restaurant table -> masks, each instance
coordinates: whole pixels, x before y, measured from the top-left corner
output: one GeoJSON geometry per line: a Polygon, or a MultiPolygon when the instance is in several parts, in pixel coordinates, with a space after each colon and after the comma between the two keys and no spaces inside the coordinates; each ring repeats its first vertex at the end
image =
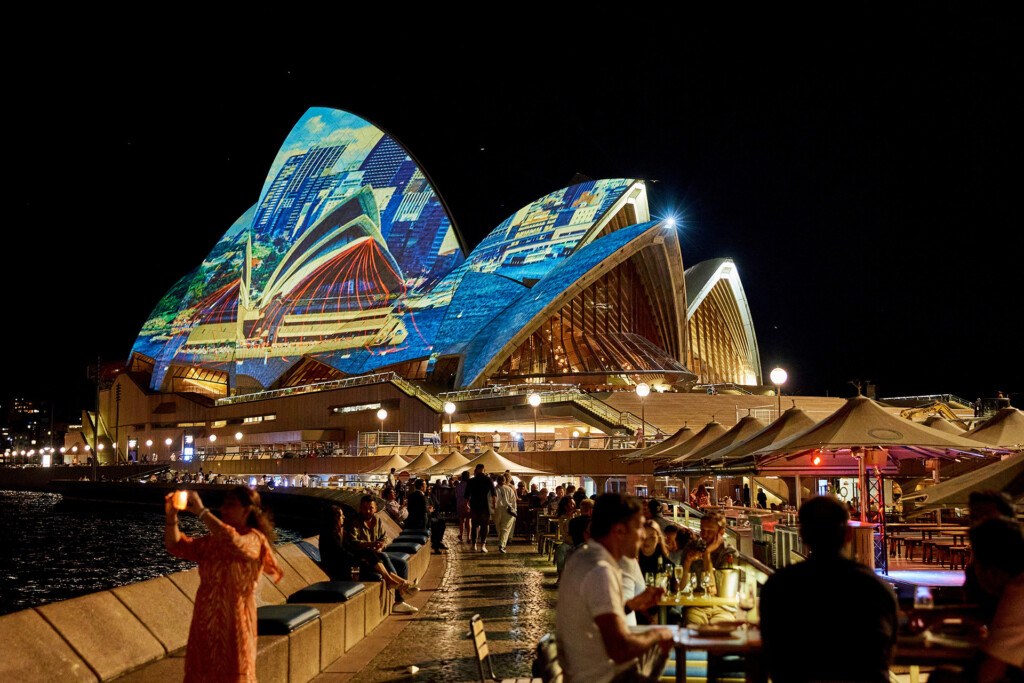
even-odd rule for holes
{"type": "Polygon", "coordinates": [[[696,595],[685,593],[678,597],[674,594],[666,593],[658,603],[659,611],[659,622],[664,625],[667,621],[667,609],[674,606],[683,607],[709,607],[714,606],[737,607],[739,603],[738,597],[730,598],[719,597],[705,593],[696,595]]]}
{"type": "Polygon", "coordinates": [[[728,636],[708,637],[700,637],[686,626],[663,626],[651,625],[631,627],[632,632],[640,632],[654,628],[669,628],[674,634],[675,666],[675,679],[677,683],[686,683],[686,650],[699,650],[708,652],[707,682],[711,683],[718,677],[721,670],[721,656],[726,655],[745,655],[745,681],[763,683],[767,680],[767,673],[763,663],[760,631],[755,626],[751,628],[739,627],[728,636]]]}

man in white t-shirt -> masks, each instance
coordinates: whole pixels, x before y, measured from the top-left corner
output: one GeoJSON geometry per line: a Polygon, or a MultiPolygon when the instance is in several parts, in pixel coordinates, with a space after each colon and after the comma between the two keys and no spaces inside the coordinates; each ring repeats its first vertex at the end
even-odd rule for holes
{"type": "MultiPolygon", "coordinates": [[[[628,630],[619,561],[623,557],[637,557],[640,548],[644,518],[642,503],[638,499],[618,493],[606,493],[597,498],[591,523],[591,539],[568,558],[560,584],[556,622],[560,657],[567,682],[606,683],[657,681],[666,661],[665,654],[672,646],[673,634],[668,628],[658,628],[635,634],[628,630]],[[656,647],[660,646],[661,655],[649,671],[641,673],[639,659],[656,647]]],[[[632,609],[647,609],[656,605],[663,590],[649,587],[630,601],[632,609]]]]}

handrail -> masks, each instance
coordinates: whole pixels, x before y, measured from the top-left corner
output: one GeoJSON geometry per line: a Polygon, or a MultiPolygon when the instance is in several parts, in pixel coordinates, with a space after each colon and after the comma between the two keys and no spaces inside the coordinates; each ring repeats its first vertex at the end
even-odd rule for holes
{"type": "Polygon", "coordinates": [[[396,373],[392,371],[351,377],[335,380],[273,390],[243,394],[216,399],[215,405],[220,406],[237,404],[280,397],[289,395],[315,392],[376,384],[391,383],[408,395],[421,400],[437,412],[443,412],[443,404],[439,399],[407,381],[396,373]]]}

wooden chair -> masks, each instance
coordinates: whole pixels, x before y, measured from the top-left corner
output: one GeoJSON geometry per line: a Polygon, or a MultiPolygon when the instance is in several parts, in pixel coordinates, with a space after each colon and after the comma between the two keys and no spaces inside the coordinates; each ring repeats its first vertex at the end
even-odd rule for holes
{"type": "Polygon", "coordinates": [[[490,658],[483,621],[478,613],[470,618],[470,633],[473,640],[480,676],[480,683],[500,680],[504,683],[544,683],[539,679],[524,677],[505,679],[498,679],[494,673],[490,658]],[[487,666],[490,676],[485,676],[484,665],[484,660],[488,661],[487,666]]]}
{"type": "Polygon", "coordinates": [[[533,675],[540,678],[545,683],[563,683],[563,672],[558,657],[556,640],[554,635],[549,633],[544,636],[538,644],[536,651],[536,657],[533,667],[533,675]]]}

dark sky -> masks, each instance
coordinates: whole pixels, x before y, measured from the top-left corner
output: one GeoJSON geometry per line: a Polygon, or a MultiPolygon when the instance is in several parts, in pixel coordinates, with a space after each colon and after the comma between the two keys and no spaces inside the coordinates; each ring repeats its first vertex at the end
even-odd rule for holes
{"type": "Polygon", "coordinates": [[[470,248],[518,207],[566,185],[574,174],[649,179],[652,214],[682,216],[684,263],[729,255],[736,260],[750,302],[765,373],[777,364],[790,370],[789,393],[850,395],[849,379],[874,380],[881,396],[949,391],[970,398],[1023,391],[1020,262],[1021,65],[1018,27],[999,17],[961,15],[947,9],[937,17],[913,17],[878,29],[816,36],[762,32],[716,38],[693,26],[669,41],[656,37],[619,53],[593,44],[559,53],[491,54],[482,40],[471,49],[408,56],[395,46],[368,61],[354,47],[332,60],[175,62],[145,54],[69,59],[59,72],[40,69],[9,73],[7,88],[18,96],[16,124],[8,133],[8,203],[16,209],[7,225],[4,273],[9,292],[3,345],[8,363],[0,394],[58,398],[58,410],[72,420],[89,399],[84,368],[97,356],[126,359],[137,332],[162,293],[206,254],[235,218],[256,201],[275,153],[296,120],[310,105],[346,109],[369,119],[404,142],[430,174],[470,248]]]}

